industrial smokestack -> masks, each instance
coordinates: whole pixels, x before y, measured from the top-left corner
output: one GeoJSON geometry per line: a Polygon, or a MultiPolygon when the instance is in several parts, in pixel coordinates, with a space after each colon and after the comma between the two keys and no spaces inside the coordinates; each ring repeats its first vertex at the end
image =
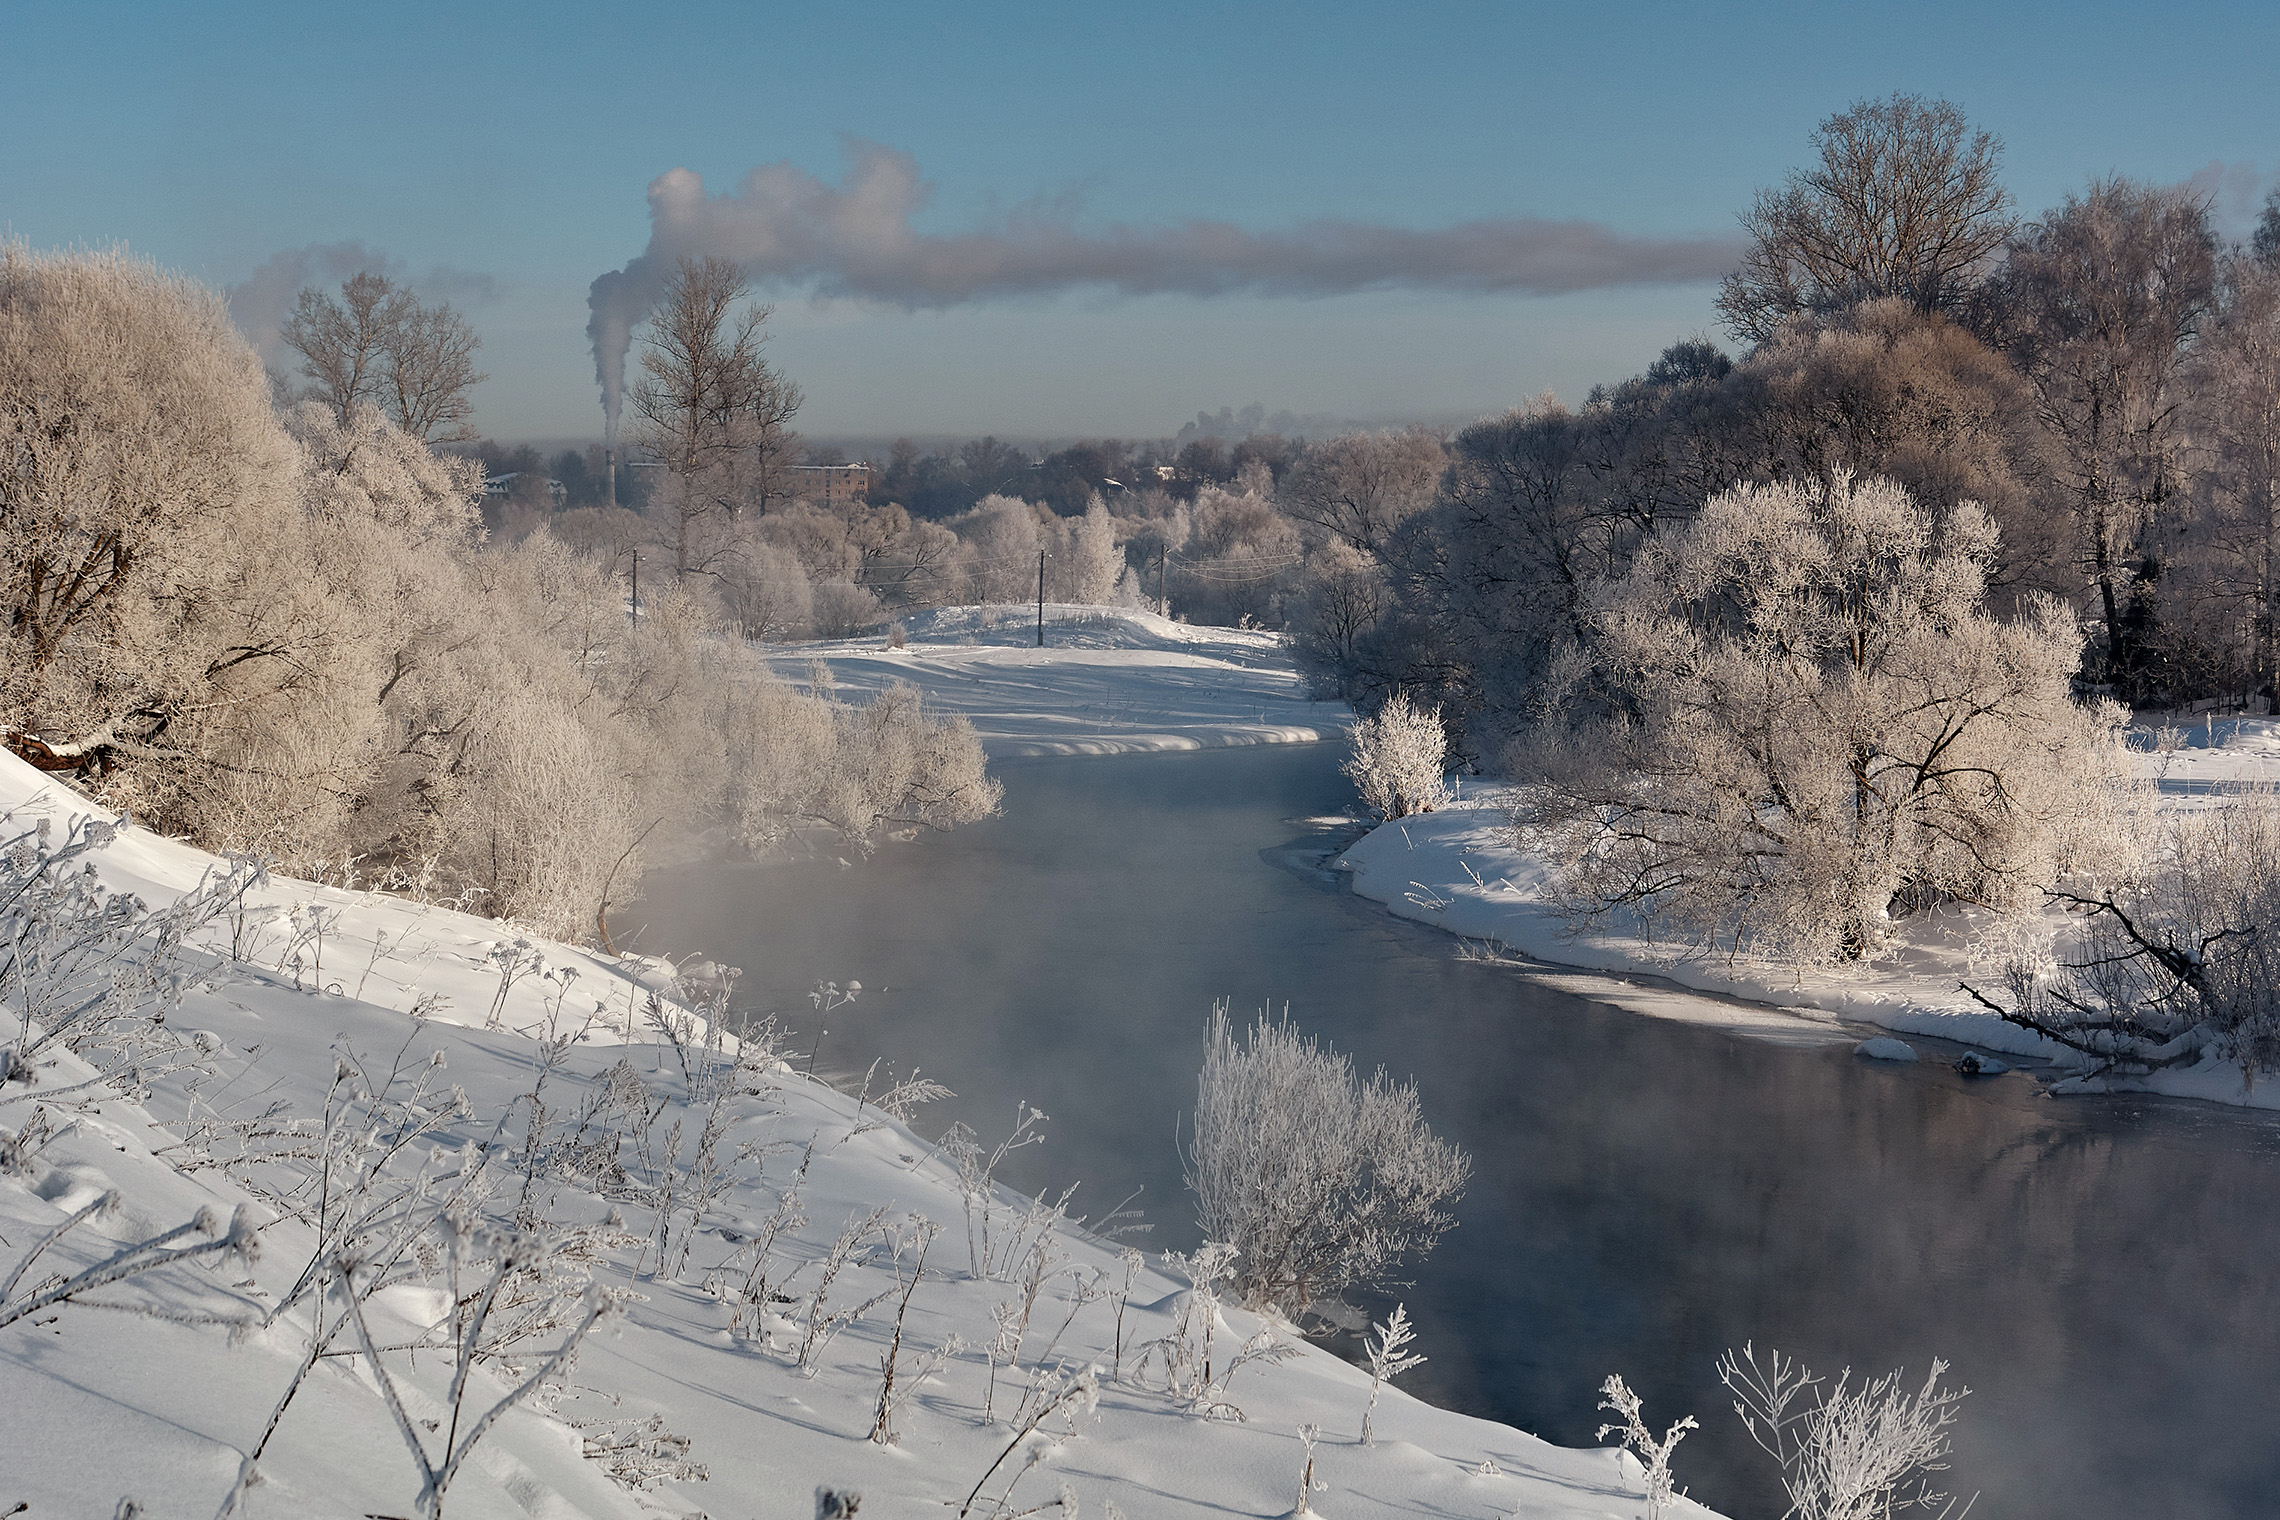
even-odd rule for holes
{"type": "Polygon", "coordinates": [[[606,447],[605,452],[607,490],[607,505],[613,509],[618,505],[615,486],[617,469],[614,448],[606,447]]]}

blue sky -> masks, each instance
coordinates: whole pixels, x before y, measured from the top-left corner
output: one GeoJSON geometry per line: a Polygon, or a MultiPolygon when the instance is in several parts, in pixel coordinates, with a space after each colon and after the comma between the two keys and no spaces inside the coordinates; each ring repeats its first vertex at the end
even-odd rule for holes
{"type": "MultiPolygon", "coordinates": [[[[0,3],[0,227],[38,246],[118,242],[223,287],[287,250],[355,241],[460,302],[485,337],[478,423],[497,437],[598,435],[601,416],[585,330],[589,281],[641,255],[651,232],[645,188],[665,170],[688,168],[718,194],[757,165],[784,162],[836,184],[852,137],[909,154],[933,189],[912,228],[955,235],[1030,209],[1077,230],[1215,220],[1270,234],[1322,217],[1424,231],[1478,219],[1575,218],[1644,240],[1727,236],[1751,192],[1801,161],[1814,123],[1856,98],[1902,89],[1947,95],[2006,141],[2007,180],[2030,214],[2100,172],[2176,181],[2216,165],[2230,170],[2219,211],[2236,224],[2280,171],[2280,7],[2240,5],[1147,5],[1089,12],[1065,5],[295,6],[0,3]]],[[[1167,434],[1198,409],[1245,404],[1363,419],[1457,418],[1634,372],[1675,336],[1714,329],[1710,284],[1697,280],[1542,295],[1399,287],[1333,295],[1130,295],[1088,286],[919,307],[777,289],[774,358],[807,389],[810,435],[995,432],[1014,437],[1167,434]]]]}

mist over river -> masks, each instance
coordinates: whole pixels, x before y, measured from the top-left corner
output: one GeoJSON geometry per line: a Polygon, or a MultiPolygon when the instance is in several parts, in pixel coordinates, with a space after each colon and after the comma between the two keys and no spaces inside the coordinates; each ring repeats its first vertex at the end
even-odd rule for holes
{"type": "Polygon", "coordinates": [[[1778,1515],[1783,1502],[1713,1375],[1719,1352],[1753,1338],[1821,1369],[1923,1370],[1935,1353],[1970,1387],[1947,1487],[1980,1494],[1976,1516],[2265,1516],[2280,1490],[2280,1327],[2272,1287],[2280,1262],[2280,1117],[2162,1099],[2044,1099],[2027,1076],[1966,1082],[1937,1059],[1902,1068],[1856,1060],[1848,1044],[1800,1047],[1624,1012],[1561,989],[1561,976],[1458,958],[1456,942],[1354,899],[1322,858],[1351,833],[1340,745],[1293,745],[1004,764],[1001,818],[846,860],[829,840],[798,861],[701,865],[656,874],[624,921],[648,952],[702,952],[743,967],[738,1006],[781,1013],[799,1052],[844,1081],[877,1059],[945,1081],[959,1095],[918,1115],[928,1137],[960,1118],[994,1140],[1024,1099],[1051,1115],[1048,1144],[1016,1153],[1001,1175],[1027,1190],[1083,1179],[1073,1209],[1099,1214],[1138,1189],[1153,1250],[1196,1242],[1177,1152],[1213,1000],[1275,1008],[1369,1066],[1418,1079],[1428,1121],[1476,1157],[1455,1229],[1402,1290],[1429,1361],[1401,1383],[1418,1395],[1573,1445],[1592,1444],[1599,1382],[1618,1371],[1643,1395],[1650,1425],[1699,1416],[1672,1467],[1695,1497],[1732,1515],[1778,1515]],[[862,997],[818,1023],[805,994],[817,979],[855,980],[862,997]]]}

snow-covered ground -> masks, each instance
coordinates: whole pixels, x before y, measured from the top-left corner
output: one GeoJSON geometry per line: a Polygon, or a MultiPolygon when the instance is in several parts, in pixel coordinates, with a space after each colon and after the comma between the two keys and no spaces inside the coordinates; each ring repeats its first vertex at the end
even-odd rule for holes
{"type": "MultiPolygon", "coordinates": [[[[2059,1047],[1986,1011],[1960,988],[1967,979],[1992,995],[2000,991],[2002,963],[2022,937],[2048,945],[2068,929],[2068,916],[2055,909],[2009,919],[1969,906],[1951,906],[1914,916],[1878,955],[1852,966],[1805,969],[1761,958],[1706,955],[1652,942],[1622,923],[1575,933],[1549,902],[1547,862],[1516,845],[1507,818],[1509,790],[1499,784],[1465,782],[1456,803],[1438,812],[1383,825],[1346,849],[1339,858],[1356,891],[1400,914],[1533,959],[1607,974],[1560,979],[1563,987],[1647,1014],[1746,1030],[1761,1037],[1811,1042],[1859,1039],[1859,1023],[2032,1060],[2056,1062],[2067,1055],[2059,1047]]],[[[2280,784],[2280,719],[2222,718],[2178,726],[2169,739],[2178,747],[2159,751],[2151,732],[2133,736],[2139,759],[2168,807],[2220,806],[2227,789],[2280,784]]],[[[2250,1106],[2280,1108],[2280,1084],[2245,1085],[2236,1064],[2218,1061],[2189,1070],[2161,1073],[2142,1084],[2146,1090],[2250,1106]]]]}
{"type": "MultiPolygon", "coordinates": [[[[106,1517],[129,1495],[147,1519],[212,1516],[300,1362],[310,1321],[306,1305],[263,1328],[243,1328],[285,1297],[317,1248],[307,1225],[269,1214],[216,1158],[228,1144],[183,1145],[193,1082],[210,1117],[319,1116],[344,1061],[371,1087],[440,1058],[468,1104],[396,1164],[431,1151],[443,1177],[490,1179],[468,1194],[495,1221],[524,1206],[561,1258],[573,1227],[617,1232],[593,1248],[592,1279],[622,1304],[545,1395],[501,1419],[450,1488],[445,1513],[468,1520],[706,1515],[806,1519],[818,1484],[861,1490],[863,1517],[957,1516],[983,1476],[971,1515],[1000,1517],[1066,1497],[1067,1515],[1283,1517],[1300,1505],[1301,1425],[1320,1426],[1313,1508],[1325,1516],[1632,1517],[1644,1512],[1637,1462],[1612,1450],[1560,1450],[1515,1430],[1384,1393],[1372,1449],[1356,1443],[1368,1378],[1316,1347],[1239,1369],[1215,1393],[1245,1418],[1206,1418],[1167,1385],[1165,1354],[1199,1350],[1187,1283],[1152,1257],[1128,1279],[1118,1248],[1066,1225],[1045,1235],[1045,1279],[1013,1368],[985,1356],[997,1307],[1023,1296],[1011,1273],[970,1271],[967,1209],[949,1160],[910,1126],[775,1063],[753,1072],[755,1091],[726,1100],[722,1191],[696,1214],[686,1270],[655,1273],[653,1194],[667,1147],[691,1158],[703,1114],[667,1045],[632,1016],[648,985],[676,986],[663,966],[515,938],[499,924],[381,897],[278,880],[256,891],[246,924],[208,926],[187,956],[191,982],[169,1027],[206,1036],[208,1075],[156,1078],[145,1100],[47,1098],[87,1069],[69,1054],[0,1094],[0,1139],[45,1107],[60,1133],[0,1172],[0,1285],[33,1243],[110,1189],[119,1207],[67,1234],[0,1302],[207,1209],[264,1221],[255,1262],[224,1256],[160,1272],[0,1328],[0,1515],[106,1517]],[[890,1242],[915,1212],[942,1226],[903,1328],[902,1376],[956,1335],[963,1342],[896,1416],[896,1444],[869,1441],[910,1237],[898,1262],[890,1242]],[[793,1227],[772,1252],[778,1282],[765,1330],[733,1331],[734,1287],[709,1293],[705,1277],[762,1235],[812,1147],[793,1227]],[[587,1171],[533,1158],[572,1155],[575,1118],[632,1079],[640,1102],[614,1110],[621,1181],[597,1194],[587,1171]],[[611,1479],[592,1450],[646,1441],[656,1468],[700,1463],[710,1478],[662,1478],[639,1492],[611,1479]],[[1081,1376],[1096,1380],[1098,1401],[1017,1440],[1009,1413],[1081,1376]],[[543,1097],[552,1118],[529,1140],[541,1034],[579,1032],[543,1097]],[[794,1364],[810,1318],[869,1303],[800,1369],[794,1364]],[[859,1233],[825,1300],[814,1297],[841,1229],[877,1209],[881,1226],[859,1233]],[[501,962],[517,948],[543,959],[502,994],[501,962]]],[[[344,1339],[287,1410],[236,1512],[257,1517],[412,1516],[420,1484],[374,1373],[344,1339]]],[[[433,1448],[448,1434],[450,1359],[431,1349],[453,1299],[433,1270],[368,1302],[372,1339],[383,1351],[410,1423],[433,1448]]],[[[105,880],[162,904],[195,885],[214,860],[131,827],[96,856],[105,880]]],[[[95,811],[10,757],[0,756],[5,834],[95,811]]],[[[1231,1308],[1213,1321],[1215,1377],[1236,1347],[1270,1325],[1231,1308]]],[[[484,1408],[512,1374],[475,1373],[469,1407],[484,1408]]],[[[1222,639],[1197,672],[1240,670],[1222,639]]],[[[993,1198],[1001,1241],[1020,1200],[993,1198]]]]}
{"type": "Polygon", "coordinates": [[[768,648],[771,663],[787,678],[805,682],[812,662],[822,661],[842,695],[857,702],[894,680],[917,686],[935,710],[967,717],[992,757],[1109,754],[1317,740],[1344,735],[1353,718],[1344,703],[1312,701],[1280,637],[1269,633],[1189,625],[1140,611],[1047,603],[1044,648],[1036,647],[1036,608],[1017,604],[946,608],[905,618],[906,647],[891,650],[882,636],[768,648]]]}

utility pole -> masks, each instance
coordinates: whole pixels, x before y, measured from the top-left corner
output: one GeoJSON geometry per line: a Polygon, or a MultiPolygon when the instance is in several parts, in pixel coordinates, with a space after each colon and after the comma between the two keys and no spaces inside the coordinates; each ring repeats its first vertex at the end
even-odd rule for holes
{"type": "Polygon", "coordinates": [[[1159,546],[1159,615],[1168,619],[1168,598],[1165,591],[1166,575],[1166,564],[1168,557],[1168,544],[1160,539],[1159,546]]]}
{"type": "Polygon", "coordinates": [[[632,593],[629,614],[632,624],[638,628],[638,549],[631,551],[632,556],[631,567],[631,585],[632,593]]]}
{"type": "Polygon", "coordinates": [[[1043,617],[1046,551],[1040,549],[1038,560],[1037,604],[1036,623],[1036,647],[1043,648],[1043,617]]]}

